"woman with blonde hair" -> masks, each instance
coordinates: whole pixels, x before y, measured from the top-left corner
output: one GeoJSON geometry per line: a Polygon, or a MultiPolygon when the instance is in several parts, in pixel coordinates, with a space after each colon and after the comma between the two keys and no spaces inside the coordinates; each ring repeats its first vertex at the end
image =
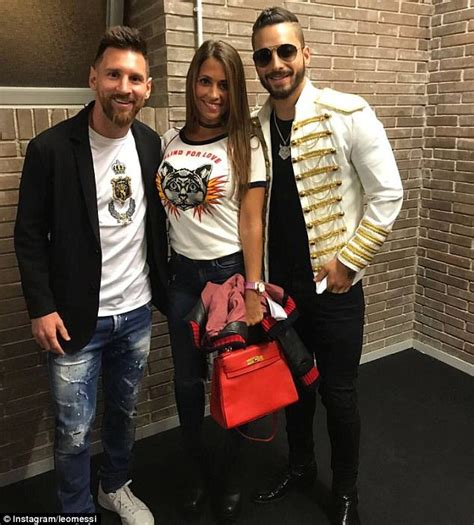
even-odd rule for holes
{"type": "MultiPolygon", "coordinates": [[[[260,323],[262,312],[258,293],[262,269],[262,213],[266,181],[264,155],[259,141],[253,134],[247,99],[244,69],[238,52],[226,42],[209,40],[203,43],[192,60],[186,79],[186,122],[183,128],[170,130],[163,136],[163,159],[157,175],[158,190],[169,219],[169,236],[172,253],[170,261],[170,302],[168,318],[173,359],[175,393],[182,434],[186,463],[189,467],[187,488],[180,502],[187,514],[198,515],[206,496],[207,480],[207,463],[202,434],[205,400],[206,359],[193,346],[191,333],[184,319],[199,299],[206,282],[222,283],[237,272],[246,278],[245,300],[247,325],[260,323]]],[[[239,464],[241,437],[234,429],[226,433],[224,461],[225,475],[220,484],[222,490],[216,502],[217,516],[220,521],[236,520],[241,507],[239,464]]]]}

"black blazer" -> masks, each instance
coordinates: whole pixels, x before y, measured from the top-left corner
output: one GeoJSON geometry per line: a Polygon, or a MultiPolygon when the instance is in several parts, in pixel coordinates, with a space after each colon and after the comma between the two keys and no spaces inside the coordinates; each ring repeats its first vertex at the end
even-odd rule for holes
{"type": "MultiPolygon", "coordinates": [[[[70,343],[62,341],[63,349],[71,351],[82,348],[89,342],[95,330],[98,311],[101,274],[101,250],[94,169],[88,134],[88,118],[93,102],[75,116],[45,131],[32,140],[28,146],[21,180],[19,202],[14,237],[23,290],[30,318],[36,318],[57,311],[62,318],[71,337],[70,343]]],[[[158,196],[155,184],[155,175],[161,160],[161,144],[159,136],[149,127],[137,121],[131,127],[135,139],[147,198],[147,219],[146,228],[148,261],[152,286],[153,303],[166,314],[167,294],[167,249],[166,216],[158,196]]]]}

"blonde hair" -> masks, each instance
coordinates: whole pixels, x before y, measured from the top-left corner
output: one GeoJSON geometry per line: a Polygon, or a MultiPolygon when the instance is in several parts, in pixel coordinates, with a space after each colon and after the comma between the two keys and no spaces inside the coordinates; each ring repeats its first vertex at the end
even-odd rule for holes
{"type": "Polygon", "coordinates": [[[194,130],[199,124],[199,115],[195,95],[195,88],[201,66],[208,58],[213,58],[219,61],[224,68],[227,84],[229,108],[227,113],[222,118],[222,123],[228,134],[228,155],[229,163],[233,177],[233,193],[237,192],[239,199],[244,195],[248,187],[251,158],[251,150],[250,141],[252,130],[243,65],[237,50],[225,42],[218,40],[208,40],[203,43],[196,52],[189,67],[186,80],[186,128],[194,130]]]}

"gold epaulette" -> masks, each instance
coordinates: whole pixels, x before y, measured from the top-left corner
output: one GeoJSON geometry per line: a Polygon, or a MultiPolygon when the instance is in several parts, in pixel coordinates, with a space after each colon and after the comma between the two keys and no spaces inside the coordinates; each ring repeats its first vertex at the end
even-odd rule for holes
{"type": "Polygon", "coordinates": [[[350,114],[363,109],[367,106],[367,102],[361,97],[357,95],[340,92],[329,88],[323,88],[315,102],[320,105],[343,113],[350,114]]]}

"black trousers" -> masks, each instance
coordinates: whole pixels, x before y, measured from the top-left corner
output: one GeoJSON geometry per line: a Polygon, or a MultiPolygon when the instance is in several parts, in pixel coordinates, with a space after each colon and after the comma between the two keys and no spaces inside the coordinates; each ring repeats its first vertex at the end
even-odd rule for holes
{"type": "MultiPolygon", "coordinates": [[[[184,447],[185,459],[190,471],[197,473],[205,469],[206,455],[205,439],[202,435],[202,428],[205,406],[205,390],[204,383],[207,373],[207,363],[204,354],[194,347],[191,330],[184,319],[198,301],[207,282],[222,283],[236,273],[244,273],[243,254],[240,252],[212,260],[192,260],[173,252],[170,263],[171,273],[168,319],[174,368],[174,378],[175,394],[184,447]]],[[[242,462],[241,450],[244,440],[236,430],[226,431],[222,444],[222,454],[218,454],[217,464],[223,463],[215,469],[224,474],[226,486],[232,488],[237,487],[240,482],[240,470],[242,462]]],[[[246,426],[240,428],[245,431],[246,426]]]]}
{"type": "MultiPolygon", "coordinates": [[[[271,280],[280,285],[293,297],[296,302],[300,316],[295,325],[295,329],[309,350],[314,353],[321,376],[319,391],[327,416],[327,424],[331,446],[331,465],[333,472],[333,491],[342,494],[351,492],[355,488],[358,474],[360,434],[361,426],[356,387],[357,375],[362,349],[364,314],[364,298],[361,282],[356,283],[349,292],[342,294],[333,294],[327,291],[320,295],[315,294],[315,287],[307,267],[301,272],[296,266],[290,273],[287,266],[284,273],[272,271],[271,280]]],[[[286,413],[290,465],[304,464],[314,459],[313,421],[316,405],[316,395],[300,389],[298,402],[288,407],[286,413]]]]}

